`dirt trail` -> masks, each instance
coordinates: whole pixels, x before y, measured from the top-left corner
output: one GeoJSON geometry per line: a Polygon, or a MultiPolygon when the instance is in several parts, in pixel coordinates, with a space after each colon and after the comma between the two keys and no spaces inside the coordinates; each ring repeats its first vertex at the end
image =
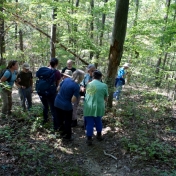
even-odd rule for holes
{"type": "MultiPolygon", "coordinates": [[[[85,142],[86,141],[85,132],[82,127],[83,125],[83,120],[82,116],[83,116],[81,104],[80,102],[80,106],[78,110],[78,126],[74,128],[73,129],[73,136],[74,140],[72,142],[68,143],[60,143],[59,147],[66,150],[70,149],[73,153],[73,155],[69,156],[69,160],[73,160],[77,166],[84,169],[92,176],[125,176],[132,175],[135,173],[131,174],[130,163],[130,159],[129,161],[123,158],[120,148],[118,140],[115,135],[118,131],[118,129],[113,129],[113,130],[108,126],[104,126],[103,130],[103,134],[105,138],[102,142],[97,141],[94,137],[93,142],[93,146],[87,146],[85,142]],[[104,154],[110,154],[114,157],[111,157],[107,155],[104,154]],[[111,134],[114,133],[114,136],[111,134]]],[[[13,89],[13,102],[18,104],[20,101],[17,89],[13,89]]],[[[33,93],[33,103],[34,105],[40,103],[39,96],[35,93],[33,93]]],[[[96,134],[94,129],[94,135],[96,134]]],[[[136,176],[139,174],[135,174],[136,176]]]]}

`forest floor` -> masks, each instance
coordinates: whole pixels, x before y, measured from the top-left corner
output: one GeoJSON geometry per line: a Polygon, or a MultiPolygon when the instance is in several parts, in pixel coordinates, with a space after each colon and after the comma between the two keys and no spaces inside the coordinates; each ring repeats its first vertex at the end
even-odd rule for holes
{"type": "Polygon", "coordinates": [[[73,136],[74,140],[71,142],[66,142],[61,139],[59,133],[54,133],[52,129],[52,120],[44,126],[42,126],[42,107],[39,99],[36,93],[33,94],[33,108],[30,112],[24,113],[20,107],[20,102],[17,90],[13,90],[13,115],[5,119],[0,119],[0,175],[5,176],[19,176],[23,175],[34,176],[154,176],[172,176],[176,175],[176,106],[173,100],[168,101],[168,98],[158,90],[151,90],[148,88],[127,86],[123,89],[123,93],[121,101],[115,102],[112,109],[108,110],[103,118],[103,135],[105,139],[100,142],[95,139],[93,141],[93,146],[87,146],[85,142],[86,141],[85,132],[83,128],[83,122],[82,101],[78,110],[78,126],[73,128],[73,136]]]}

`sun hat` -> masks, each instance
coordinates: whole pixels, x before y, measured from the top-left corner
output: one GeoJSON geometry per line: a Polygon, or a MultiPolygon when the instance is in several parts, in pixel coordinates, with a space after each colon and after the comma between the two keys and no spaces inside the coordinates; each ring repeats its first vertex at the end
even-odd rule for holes
{"type": "Polygon", "coordinates": [[[72,71],[67,69],[66,69],[64,73],[62,73],[63,75],[71,78],[72,76],[72,71]]]}
{"type": "Polygon", "coordinates": [[[23,68],[27,69],[31,68],[30,67],[28,63],[24,63],[23,66],[23,68]]]}
{"type": "Polygon", "coordinates": [[[130,67],[129,64],[130,63],[126,63],[122,66],[125,67],[130,67]]]}

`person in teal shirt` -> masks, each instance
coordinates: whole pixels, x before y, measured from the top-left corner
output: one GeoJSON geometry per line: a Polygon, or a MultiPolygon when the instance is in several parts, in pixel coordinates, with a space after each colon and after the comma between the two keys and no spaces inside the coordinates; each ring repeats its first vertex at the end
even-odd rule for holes
{"type": "Polygon", "coordinates": [[[0,80],[0,82],[2,86],[1,85],[1,89],[0,91],[3,105],[2,106],[2,113],[1,117],[4,118],[7,116],[11,115],[12,105],[12,88],[16,79],[17,75],[18,66],[18,62],[14,60],[13,60],[9,61],[9,62],[5,72],[0,80]],[[8,82],[9,77],[10,79],[8,82]]]}
{"type": "Polygon", "coordinates": [[[92,145],[93,127],[96,126],[97,136],[97,138],[100,142],[103,138],[102,137],[101,131],[102,133],[102,117],[105,113],[105,100],[107,100],[108,94],[108,89],[106,84],[101,82],[102,74],[100,71],[97,70],[93,72],[93,80],[88,84],[87,85],[83,111],[84,115],[84,119],[86,126],[86,131],[87,141],[86,141],[88,145],[92,145]]]}
{"type": "Polygon", "coordinates": [[[114,99],[119,100],[122,89],[122,87],[125,83],[126,68],[127,70],[129,67],[129,63],[126,63],[122,66],[124,67],[121,67],[118,71],[118,73],[116,79],[116,83],[115,84],[116,90],[113,95],[113,98],[116,98],[114,99]]]}

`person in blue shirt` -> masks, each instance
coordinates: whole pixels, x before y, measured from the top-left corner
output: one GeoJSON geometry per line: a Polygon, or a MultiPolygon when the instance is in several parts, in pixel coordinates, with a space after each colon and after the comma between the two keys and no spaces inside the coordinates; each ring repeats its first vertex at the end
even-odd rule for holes
{"type": "Polygon", "coordinates": [[[126,68],[127,70],[129,67],[129,63],[126,63],[122,66],[124,67],[122,67],[118,70],[118,74],[117,75],[115,84],[116,90],[113,95],[113,97],[117,100],[119,100],[122,89],[122,87],[125,83],[126,68]]]}
{"type": "Polygon", "coordinates": [[[86,88],[87,84],[92,81],[93,77],[92,79],[93,75],[93,73],[96,69],[96,68],[94,64],[89,64],[87,67],[87,74],[85,74],[84,78],[80,84],[80,94],[81,96],[85,96],[86,88]]]}
{"type": "Polygon", "coordinates": [[[76,102],[79,96],[80,88],[80,86],[79,85],[82,80],[84,76],[84,72],[81,70],[76,70],[73,74],[73,76],[67,75],[67,79],[66,77],[61,83],[60,86],[59,91],[55,99],[54,105],[55,107],[56,117],[56,121],[55,130],[59,130],[60,133],[63,138],[63,139],[70,140],[72,139],[71,132],[72,115],[73,109],[72,103],[76,102]]]}
{"type": "Polygon", "coordinates": [[[8,64],[7,69],[0,80],[1,86],[2,84],[1,89],[1,96],[3,105],[2,106],[2,117],[6,117],[7,115],[11,115],[12,105],[12,88],[17,77],[18,63],[18,62],[14,60],[10,60],[8,64]],[[10,79],[8,82],[9,77],[10,79]]]}

